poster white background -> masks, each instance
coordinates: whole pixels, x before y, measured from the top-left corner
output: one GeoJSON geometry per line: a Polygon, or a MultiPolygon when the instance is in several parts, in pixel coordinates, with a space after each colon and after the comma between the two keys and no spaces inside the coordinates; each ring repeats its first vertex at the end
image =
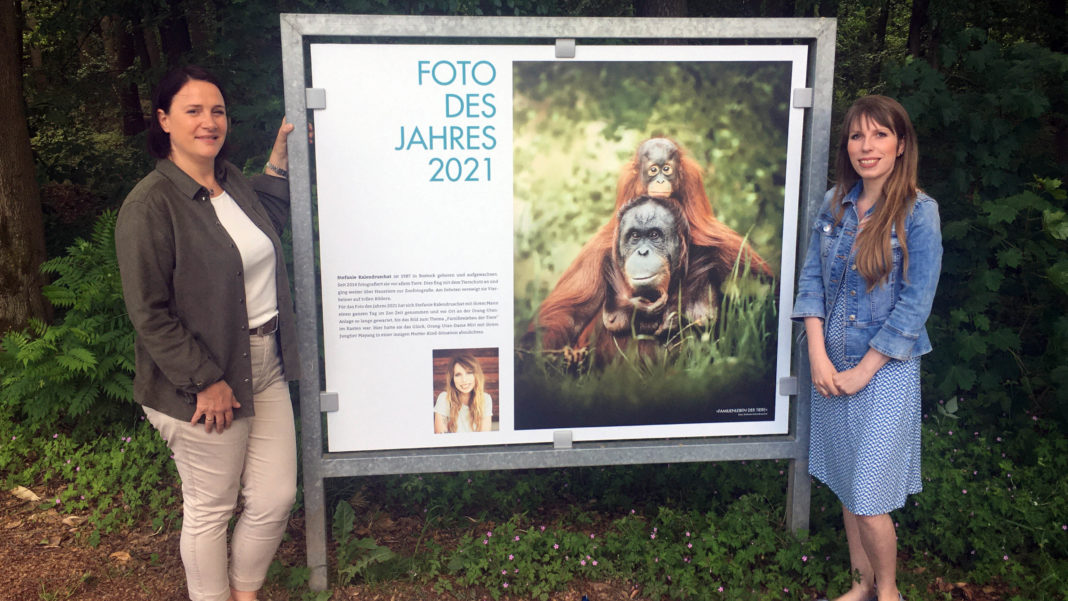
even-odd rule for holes
{"type": "MultiPolygon", "coordinates": [[[[315,159],[321,268],[326,390],[339,394],[339,411],[328,414],[328,439],[331,452],[552,441],[552,430],[514,431],[513,426],[512,61],[555,60],[553,46],[482,46],[313,44],[311,48],[312,85],[326,91],[326,109],[314,112],[315,159]],[[499,430],[485,433],[433,434],[433,350],[437,349],[498,348],[500,373],[499,430]],[[449,316],[477,319],[455,326],[449,316]]],[[[805,87],[805,46],[618,47],[578,47],[577,61],[790,61],[794,88],[805,87]]],[[[790,374],[789,308],[792,302],[803,110],[790,109],[776,380],[790,374]]],[[[574,441],[586,440],[786,433],[788,422],[788,397],[776,395],[774,421],[575,429],[574,441]]]]}

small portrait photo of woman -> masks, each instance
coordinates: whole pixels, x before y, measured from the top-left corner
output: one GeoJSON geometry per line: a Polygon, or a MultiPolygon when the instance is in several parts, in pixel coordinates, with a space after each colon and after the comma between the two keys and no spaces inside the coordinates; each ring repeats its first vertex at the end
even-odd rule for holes
{"type": "Polygon", "coordinates": [[[498,348],[481,349],[458,349],[434,350],[433,355],[435,401],[434,406],[434,433],[483,432],[498,429],[494,400],[498,395],[499,383],[498,348]]]}

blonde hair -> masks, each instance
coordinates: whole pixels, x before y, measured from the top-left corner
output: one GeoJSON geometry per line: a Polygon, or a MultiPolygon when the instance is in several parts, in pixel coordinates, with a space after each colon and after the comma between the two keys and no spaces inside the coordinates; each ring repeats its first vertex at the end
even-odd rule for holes
{"type": "Polygon", "coordinates": [[[891,242],[891,230],[896,229],[902,251],[904,273],[907,274],[909,257],[904,230],[905,215],[910,211],[918,192],[917,180],[918,148],[914,128],[904,107],[894,99],[879,94],[858,98],[845,114],[839,141],[836,164],[837,182],[833,197],[835,222],[841,222],[845,209],[840,202],[861,178],[852,166],[847,149],[850,133],[855,124],[869,120],[892,131],[897,137],[902,149],[884,186],[882,200],[876,203],[871,218],[856,238],[856,267],[867,282],[869,291],[886,280],[893,265],[891,242]]]}
{"type": "Polygon", "coordinates": [[[449,402],[449,412],[446,431],[456,433],[458,414],[463,405],[463,395],[455,385],[455,368],[458,364],[474,374],[475,380],[475,385],[470,394],[469,411],[470,424],[473,431],[477,431],[483,416],[485,378],[479,362],[474,356],[467,353],[453,356],[449,364],[446,376],[446,391],[449,402]]]}

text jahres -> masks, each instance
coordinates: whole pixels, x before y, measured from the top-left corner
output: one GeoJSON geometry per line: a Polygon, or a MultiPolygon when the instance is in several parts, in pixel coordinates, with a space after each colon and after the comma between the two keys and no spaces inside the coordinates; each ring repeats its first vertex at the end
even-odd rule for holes
{"type": "MultiPolygon", "coordinates": [[[[429,151],[440,152],[463,151],[488,151],[497,148],[497,128],[489,121],[498,116],[495,94],[484,89],[495,82],[498,73],[494,64],[486,60],[440,60],[436,61],[418,60],[415,66],[416,83],[420,86],[443,88],[447,90],[442,96],[441,112],[437,117],[451,122],[428,124],[401,124],[393,151],[429,151]]],[[[491,157],[476,158],[441,155],[429,158],[427,165],[432,169],[427,179],[433,182],[460,182],[491,181],[491,157]]]]}

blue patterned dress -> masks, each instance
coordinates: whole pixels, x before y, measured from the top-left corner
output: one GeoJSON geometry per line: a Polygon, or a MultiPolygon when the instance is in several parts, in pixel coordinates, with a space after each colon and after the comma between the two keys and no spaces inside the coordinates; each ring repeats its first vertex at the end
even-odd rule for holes
{"type": "MultiPolygon", "coordinates": [[[[876,373],[866,387],[854,395],[825,397],[812,388],[810,458],[809,472],[827,485],[854,515],[879,515],[904,506],[907,495],[920,492],[922,488],[920,473],[921,434],[920,361],[917,357],[907,361],[891,360],[876,373]]],[[[825,341],[828,355],[838,372],[854,367],[856,363],[845,359],[845,286],[841,286],[826,325],[825,341]]]]}

